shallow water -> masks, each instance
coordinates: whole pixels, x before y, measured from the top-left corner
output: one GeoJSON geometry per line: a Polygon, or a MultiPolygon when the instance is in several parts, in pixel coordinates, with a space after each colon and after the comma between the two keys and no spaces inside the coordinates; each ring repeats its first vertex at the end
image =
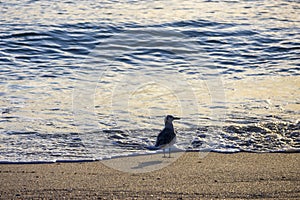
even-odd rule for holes
{"type": "Polygon", "coordinates": [[[51,1],[1,1],[0,34],[0,110],[2,114],[0,118],[0,161],[39,161],[100,159],[114,155],[145,152],[145,146],[155,142],[155,137],[163,125],[163,118],[167,113],[179,116],[183,119],[175,123],[178,133],[178,148],[183,149],[194,149],[230,152],[235,151],[267,152],[272,151],[299,151],[300,147],[299,141],[300,83],[299,77],[300,67],[299,55],[300,51],[299,3],[295,1],[197,1],[103,1],[99,4],[92,1],[51,1]]]}

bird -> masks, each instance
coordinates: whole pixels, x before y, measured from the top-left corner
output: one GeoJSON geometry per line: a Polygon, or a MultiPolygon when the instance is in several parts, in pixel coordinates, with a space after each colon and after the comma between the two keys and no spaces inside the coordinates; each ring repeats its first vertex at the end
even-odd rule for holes
{"type": "Polygon", "coordinates": [[[165,126],[163,130],[158,134],[156,141],[155,148],[159,149],[163,149],[164,153],[164,158],[165,156],[165,149],[168,148],[169,148],[169,159],[171,156],[171,148],[170,148],[176,141],[176,134],[174,130],[173,123],[171,123],[175,120],[179,120],[180,119],[179,117],[175,117],[171,115],[167,115],[164,120],[165,126]]]}

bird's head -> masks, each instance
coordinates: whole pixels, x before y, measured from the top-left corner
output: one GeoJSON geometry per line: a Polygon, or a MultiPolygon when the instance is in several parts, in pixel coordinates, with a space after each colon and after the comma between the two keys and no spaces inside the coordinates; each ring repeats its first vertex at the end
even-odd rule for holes
{"type": "Polygon", "coordinates": [[[165,124],[170,123],[172,123],[172,121],[181,119],[179,117],[175,117],[171,115],[167,115],[164,120],[165,122],[165,124]]]}

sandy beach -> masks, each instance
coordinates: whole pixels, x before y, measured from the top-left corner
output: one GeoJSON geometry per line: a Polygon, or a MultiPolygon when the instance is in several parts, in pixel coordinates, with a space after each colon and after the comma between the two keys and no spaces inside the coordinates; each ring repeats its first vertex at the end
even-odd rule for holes
{"type": "MultiPolygon", "coordinates": [[[[300,199],[300,156],[296,153],[287,154],[269,153],[264,154],[248,153],[223,154],[219,153],[209,153],[202,158],[197,152],[183,153],[174,162],[168,161],[163,162],[170,162],[167,166],[160,169],[143,173],[139,173],[123,172],[107,166],[124,162],[121,158],[105,161],[73,163],[31,164],[4,164],[0,165],[0,170],[1,186],[0,191],[1,199],[32,199],[36,198],[53,199],[71,198],[80,199],[215,199],[246,199],[300,199]]],[[[148,156],[127,157],[129,163],[139,162],[148,156]]],[[[148,167],[152,165],[161,164],[161,162],[147,162],[143,163],[139,163],[140,168],[148,167]]],[[[161,160],[161,153],[152,158],[161,160]]],[[[166,160],[171,158],[162,158],[166,160]]]]}

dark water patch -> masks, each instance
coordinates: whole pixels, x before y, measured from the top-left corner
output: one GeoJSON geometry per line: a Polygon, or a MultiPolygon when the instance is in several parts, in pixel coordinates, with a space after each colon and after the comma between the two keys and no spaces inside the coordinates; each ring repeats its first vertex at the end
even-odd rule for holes
{"type": "Polygon", "coordinates": [[[256,37],[253,39],[259,43],[264,44],[266,44],[279,43],[283,41],[283,39],[276,38],[278,39],[271,37],[264,37],[258,36],[260,37],[256,37]]]}
{"type": "MultiPolygon", "coordinates": [[[[16,116],[3,116],[0,118],[5,119],[8,121],[10,120],[8,119],[15,119],[19,117],[16,116]]],[[[2,112],[2,114],[6,114],[4,113],[2,112]]]]}
{"type": "Polygon", "coordinates": [[[287,52],[291,50],[291,48],[278,46],[273,46],[268,48],[267,48],[263,51],[273,53],[287,52]]]}
{"type": "Polygon", "coordinates": [[[206,40],[204,43],[201,44],[207,44],[205,43],[210,44],[219,44],[224,45],[229,43],[227,41],[219,40],[211,39],[206,40]]]}
{"type": "Polygon", "coordinates": [[[72,54],[79,55],[87,55],[90,51],[84,48],[66,48],[61,50],[68,52],[72,54]]]}
{"type": "Polygon", "coordinates": [[[24,32],[8,34],[3,36],[0,36],[1,39],[7,39],[11,38],[18,39],[24,39],[28,40],[33,39],[42,39],[44,37],[48,37],[49,35],[45,33],[39,32],[25,32],[27,31],[24,32]]]}
{"type": "Polygon", "coordinates": [[[222,31],[210,31],[206,30],[202,31],[195,31],[189,30],[191,31],[182,31],[182,33],[190,37],[238,37],[238,36],[240,37],[247,36],[247,37],[258,34],[257,32],[249,30],[247,32],[246,30],[240,31],[234,31],[230,32],[222,31]]]}
{"type": "Polygon", "coordinates": [[[165,23],[159,26],[165,27],[163,26],[178,27],[183,27],[187,28],[194,27],[207,27],[223,25],[223,23],[217,22],[206,20],[190,20],[186,21],[180,21],[172,23],[165,23]]]}
{"type": "Polygon", "coordinates": [[[45,75],[41,75],[40,77],[45,78],[57,78],[58,76],[51,74],[43,74],[45,75]]]}
{"type": "Polygon", "coordinates": [[[103,130],[104,133],[108,133],[110,134],[113,133],[111,134],[118,133],[124,134],[126,133],[122,130],[114,129],[106,129],[108,130],[103,130]]]}
{"type": "Polygon", "coordinates": [[[16,45],[12,46],[8,46],[4,51],[6,53],[11,54],[15,55],[13,54],[29,55],[41,55],[42,51],[39,50],[31,47],[26,47],[26,45],[16,45]]]}
{"type": "Polygon", "coordinates": [[[36,135],[37,133],[38,132],[30,131],[22,131],[24,132],[16,131],[9,131],[11,132],[7,132],[6,134],[11,135],[36,135]]]}
{"type": "MultiPolygon", "coordinates": [[[[7,114],[11,113],[12,109],[10,108],[1,108],[1,110],[0,110],[2,114],[3,116],[3,114],[7,114]]],[[[3,94],[0,94],[0,96],[2,96],[6,94],[4,92],[0,92],[3,94]]]]}

